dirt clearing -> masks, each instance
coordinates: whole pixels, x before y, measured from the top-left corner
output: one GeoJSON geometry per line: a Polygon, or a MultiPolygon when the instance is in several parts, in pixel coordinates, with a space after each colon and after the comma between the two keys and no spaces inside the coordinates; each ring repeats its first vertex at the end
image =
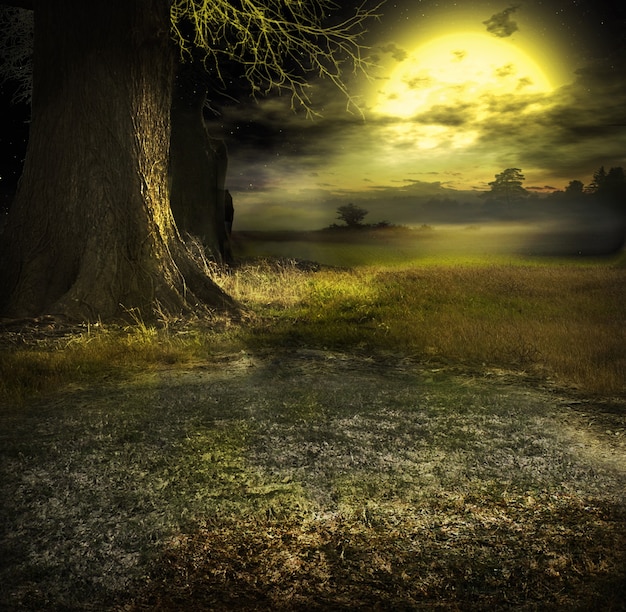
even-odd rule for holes
{"type": "Polygon", "coordinates": [[[16,610],[349,610],[625,609],[626,593],[626,416],[624,402],[579,397],[532,383],[510,373],[463,374],[390,355],[380,357],[305,349],[270,353],[224,355],[185,371],[165,369],[144,374],[129,382],[64,392],[18,409],[4,406],[1,437],[2,541],[0,555],[0,608],[16,610]]]}

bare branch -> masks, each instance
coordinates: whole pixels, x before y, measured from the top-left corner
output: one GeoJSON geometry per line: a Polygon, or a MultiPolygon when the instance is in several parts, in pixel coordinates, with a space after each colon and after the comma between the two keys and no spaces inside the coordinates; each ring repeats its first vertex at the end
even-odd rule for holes
{"type": "MultiPolygon", "coordinates": [[[[366,72],[372,66],[366,56],[367,48],[360,43],[367,20],[379,17],[380,4],[368,9],[364,3],[355,9],[349,17],[330,22],[328,18],[340,8],[333,0],[172,0],[171,11],[172,36],[179,45],[183,58],[195,55],[196,48],[203,53],[205,67],[215,76],[225,82],[224,65],[233,61],[243,68],[243,73],[253,95],[284,91],[290,94],[292,108],[304,108],[308,115],[315,114],[310,96],[310,80],[312,76],[329,80],[346,96],[348,110],[359,109],[344,83],[348,72],[366,72]]],[[[16,6],[33,6],[30,0],[0,0],[0,78],[17,82],[14,102],[29,101],[32,87],[33,12],[16,6]]]]}
{"type": "Polygon", "coordinates": [[[315,114],[309,94],[309,79],[313,75],[329,80],[346,96],[348,109],[359,108],[348,92],[344,76],[349,72],[366,72],[371,65],[364,54],[367,49],[358,42],[366,31],[365,24],[369,19],[379,17],[380,4],[370,9],[363,4],[355,9],[352,15],[335,24],[327,23],[327,17],[339,7],[330,0],[173,0],[171,11],[172,31],[184,57],[191,54],[194,47],[203,50],[205,66],[224,81],[223,66],[225,61],[238,63],[242,68],[253,95],[274,90],[290,92],[292,108],[303,107],[308,114],[315,114]],[[193,32],[189,37],[184,34],[188,28],[193,32]]]}

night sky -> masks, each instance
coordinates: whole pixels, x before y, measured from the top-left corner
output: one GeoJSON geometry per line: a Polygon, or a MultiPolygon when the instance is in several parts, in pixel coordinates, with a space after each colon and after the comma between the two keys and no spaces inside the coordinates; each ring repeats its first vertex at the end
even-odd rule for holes
{"type": "MultiPolygon", "coordinates": [[[[563,188],[574,178],[587,184],[598,167],[626,166],[626,9],[623,1],[529,0],[517,2],[408,0],[385,3],[379,22],[371,22],[363,40],[375,65],[369,77],[345,75],[358,109],[347,109],[346,98],[327,83],[311,80],[312,102],[321,116],[308,120],[303,112],[290,111],[290,96],[273,96],[255,101],[244,96],[237,104],[219,99],[214,102],[218,115],[207,114],[213,135],[226,139],[230,161],[227,181],[236,205],[235,229],[314,229],[333,223],[337,206],[352,202],[370,210],[369,222],[415,223],[411,202],[437,194],[462,200],[487,189],[496,174],[511,166],[523,169],[526,188],[540,194],[563,188]]],[[[9,193],[20,168],[26,131],[24,105],[12,110],[3,105],[3,129],[0,138],[0,192],[9,193]]]]}
{"type": "Polygon", "coordinates": [[[386,3],[379,23],[372,23],[365,40],[377,65],[369,81],[363,77],[350,79],[351,93],[357,98],[362,114],[346,112],[346,101],[326,84],[313,83],[314,99],[323,116],[312,121],[290,111],[287,98],[272,98],[226,108],[220,120],[230,151],[229,183],[238,208],[238,227],[315,228],[333,223],[338,205],[353,202],[369,210],[368,222],[383,220],[403,224],[420,223],[413,213],[412,199],[437,196],[463,200],[476,190],[486,190],[496,174],[509,167],[521,168],[526,178],[524,186],[537,194],[564,188],[574,178],[588,184],[598,167],[626,166],[626,8],[623,2],[527,1],[514,4],[490,1],[466,2],[406,0],[386,3]]]}

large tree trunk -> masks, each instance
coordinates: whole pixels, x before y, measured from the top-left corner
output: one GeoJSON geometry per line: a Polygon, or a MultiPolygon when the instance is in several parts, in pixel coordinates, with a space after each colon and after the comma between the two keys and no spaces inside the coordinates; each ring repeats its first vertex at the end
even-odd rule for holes
{"type": "Polygon", "coordinates": [[[202,114],[207,95],[202,77],[195,78],[199,69],[192,65],[182,67],[177,79],[172,110],[171,165],[171,205],[176,223],[181,233],[188,233],[199,238],[209,255],[218,261],[223,260],[226,254],[225,248],[226,236],[224,212],[225,179],[227,168],[227,152],[223,141],[210,137],[202,114]]]}
{"type": "Polygon", "coordinates": [[[172,74],[172,52],[169,39],[169,0],[42,0],[36,2],[32,122],[24,170],[0,248],[0,310],[11,316],[33,316],[44,312],[85,319],[117,317],[134,308],[147,317],[157,310],[180,311],[202,305],[228,306],[233,304],[204,274],[190,256],[178,234],[169,206],[167,180],[172,74]]]}

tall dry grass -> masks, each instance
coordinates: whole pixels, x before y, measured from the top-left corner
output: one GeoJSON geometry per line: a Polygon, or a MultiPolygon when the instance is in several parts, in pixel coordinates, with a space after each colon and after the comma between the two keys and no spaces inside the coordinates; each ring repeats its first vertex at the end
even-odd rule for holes
{"type": "Polygon", "coordinates": [[[399,283],[384,275],[377,280],[388,307],[386,321],[391,343],[456,361],[527,369],[546,373],[564,383],[573,384],[592,391],[612,393],[623,390],[626,379],[626,335],[624,306],[626,294],[623,270],[604,268],[580,268],[563,266],[525,267],[498,266],[485,268],[429,269],[400,273],[399,283]]]}
{"type": "Polygon", "coordinates": [[[206,264],[215,281],[244,306],[251,316],[238,324],[221,321],[168,321],[165,317],[159,326],[148,326],[140,320],[127,327],[93,326],[67,339],[21,345],[4,343],[0,348],[0,401],[18,402],[34,394],[44,393],[71,384],[85,384],[112,376],[122,377],[147,368],[182,367],[211,359],[211,354],[253,348],[280,349],[291,346],[310,346],[328,349],[393,352],[425,361],[453,364],[467,368],[498,368],[524,372],[593,393],[622,394],[626,386],[626,268],[612,264],[541,263],[517,259],[508,263],[424,264],[402,268],[371,266],[348,269],[325,268],[313,270],[288,260],[252,261],[228,270],[206,264]]]}
{"type": "Polygon", "coordinates": [[[587,391],[610,394],[623,392],[626,379],[626,286],[624,269],[617,266],[536,263],[518,261],[510,264],[488,265],[430,265],[399,269],[369,267],[346,270],[326,269],[313,274],[283,263],[276,268],[266,263],[245,267],[221,279],[221,285],[262,317],[261,321],[246,332],[247,343],[273,346],[295,344],[330,348],[396,351],[419,358],[457,363],[461,365],[515,369],[554,379],[560,384],[573,385],[587,391]]]}

